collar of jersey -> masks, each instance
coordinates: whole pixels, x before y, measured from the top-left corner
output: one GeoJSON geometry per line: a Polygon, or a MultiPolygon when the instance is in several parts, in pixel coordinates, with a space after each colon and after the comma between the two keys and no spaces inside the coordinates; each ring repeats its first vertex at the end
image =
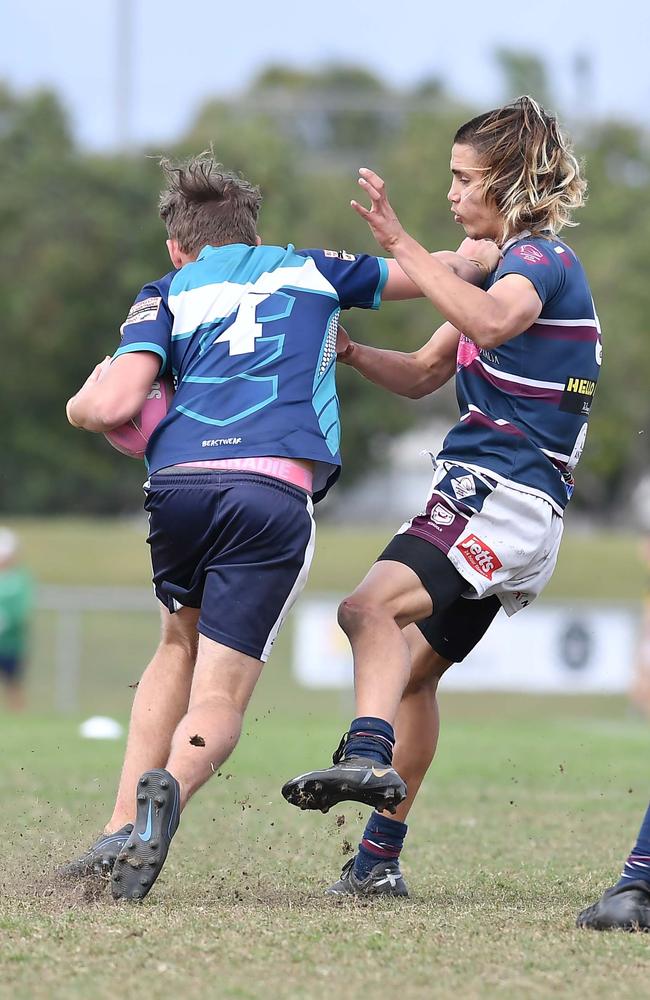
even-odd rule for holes
{"type": "MultiPolygon", "coordinates": [[[[501,248],[500,247],[502,255],[511,247],[516,243],[531,236],[531,230],[524,230],[512,236],[501,248]]],[[[551,238],[555,238],[554,235],[550,229],[546,229],[541,232],[549,234],[551,238]]]]}
{"type": "Polygon", "coordinates": [[[223,254],[229,252],[254,249],[254,247],[248,244],[237,243],[235,244],[228,244],[217,247],[210,245],[205,245],[198,255],[197,260],[205,259],[208,256],[215,254],[223,254]]]}

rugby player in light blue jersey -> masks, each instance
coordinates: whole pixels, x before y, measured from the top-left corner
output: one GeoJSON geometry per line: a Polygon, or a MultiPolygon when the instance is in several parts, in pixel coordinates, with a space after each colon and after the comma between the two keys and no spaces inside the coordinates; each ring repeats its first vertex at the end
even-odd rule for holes
{"type": "MultiPolygon", "coordinates": [[[[157,376],[173,372],[178,387],[169,410],[150,438],[146,455],[149,479],[145,486],[155,593],[162,604],[162,640],[138,687],[133,707],[126,754],[114,811],[102,835],[84,856],[63,870],[71,876],[112,869],[112,894],[117,899],[143,899],[158,876],[185,803],[228,757],[239,739],[244,711],[284,618],[305,583],[314,548],[313,502],[323,497],[339,475],[339,409],[335,381],[337,327],[341,308],[377,308],[382,299],[408,299],[422,294],[396,261],[341,252],[261,245],[256,225],[261,199],[259,190],[204,156],[177,167],[163,162],[168,182],[159,206],[169,237],[167,244],[175,270],[142,288],[122,327],[122,341],[111,362],[101,363],[66,408],[71,424],[103,433],[138,415],[157,376]]],[[[461,255],[442,252],[443,270],[477,283],[496,265],[499,255],[494,243],[468,241],[461,255]]]]}
{"type": "Polygon", "coordinates": [[[301,775],[285,784],[282,794],[296,806],[325,810],[346,798],[373,804],[368,788],[378,797],[383,783],[385,805],[396,819],[375,812],[367,825],[356,858],[347,864],[333,892],[406,895],[398,861],[407,829],[404,821],[435,752],[438,733],[437,684],[444,670],[467,655],[483,635],[501,606],[510,616],[534,601],[552,575],[562,534],[564,510],[573,490],[573,472],[582,452],[601,362],[601,333],[589,286],[579,258],[557,235],[584,200],[585,181],[555,118],[528,97],[469,121],[456,132],[451,154],[452,183],[448,196],[454,217],[469,237],[495,239],[503,258],[482,288],[472,288],[439,264],[404,230],[387,199],[384,183],[372,170],[361,169],[359,183],[372,202],[369,209],[352,202],[373,233],[447,320],[420,351],[408,355],[352,343],[344,332],[339,335],[339,357],[377,385],[415,399],[436,390],[455,374],[460,415],[434,462],[433,483],[423,511],[404,524],[354,593],[340,604],[339,621],[350,639],[354,657],[357,714],[334,756],[334,766],[301,775]]]}

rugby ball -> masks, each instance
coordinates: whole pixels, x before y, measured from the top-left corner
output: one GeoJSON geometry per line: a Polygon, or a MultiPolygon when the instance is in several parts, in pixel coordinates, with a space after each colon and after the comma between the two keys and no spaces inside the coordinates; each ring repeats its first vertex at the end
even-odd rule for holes
{"type": "Polygon", "coordinates": [[[113,447],[120,452],[132,458],[143,459],[151,435],[158,424],[168,411],[174,392],[173,380],[166,375],[154,381],[142,409],[138,415],[125,423],[105,434],[106,438],[113,447]]]}

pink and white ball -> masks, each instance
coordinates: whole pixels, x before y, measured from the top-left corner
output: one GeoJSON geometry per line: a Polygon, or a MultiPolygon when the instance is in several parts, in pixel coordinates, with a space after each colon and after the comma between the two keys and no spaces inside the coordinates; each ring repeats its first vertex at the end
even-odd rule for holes
{"type": "Polygon", "coordinates": [[[165,376],[155,381],[139,414],[122,425],[106,433],[105,437],[114,448],[125,455],[138,459],[143,459],[152,433],[168,411],[174,392],[173,380],[169,377],[165,376]]]}

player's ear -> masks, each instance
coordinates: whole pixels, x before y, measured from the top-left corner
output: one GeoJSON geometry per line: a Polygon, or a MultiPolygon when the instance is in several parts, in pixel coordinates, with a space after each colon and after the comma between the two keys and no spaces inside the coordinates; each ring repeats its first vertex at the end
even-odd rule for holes
{"type": "Polygon", "coordinates": [[[173,266],[177,269],[181,268],[185,262],[177,240],[175,239],[168,239],[166,242],[167,249],[173,266]]]}
{"type": "Polygon", "coordinates": [[[259,246],[262,244],[262,239],[260,235],[258,233],[256,236],[256,245],[259,246]]]}

